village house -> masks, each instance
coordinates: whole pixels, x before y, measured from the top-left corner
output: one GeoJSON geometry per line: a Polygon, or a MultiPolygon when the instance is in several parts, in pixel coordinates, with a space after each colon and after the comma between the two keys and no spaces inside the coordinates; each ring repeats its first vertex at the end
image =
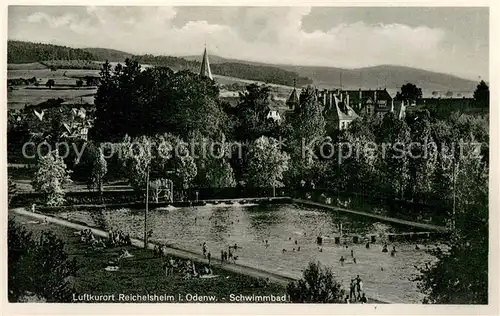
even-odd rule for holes
{"type": "MultiPolygon", "coordinates": [[[[372,90],[342,90],[338,89],[334,90],[325,90],[320,91],[316,89],[316,99],[323,107],[323,114],[327,123],[327,130],[332,131],[345,129],[356,119],[360,117],[373,116],[381,117],[390,112],[395,114],[397,118],[402,119],[406,116],[407,103],[393,99],[389,94],[386,89],[372,90]]],[[[294,87],[286,103],[290,111],[300,106],[297,90],[294,87]]]]}
{"type": "Polygon", "coordinates": [[[344,90],[349,96],[350,101],[353,108],[360,116],[376,116],[381,118],[390,112],[394,113],[399,119],[405,118],[406,110],[408,106],[408,102],[397,100],[391,97],[391,96],[386,89],[380,89],[370,90],[372,89],[365,90],[360,89],[356,90],[344,90]]]}

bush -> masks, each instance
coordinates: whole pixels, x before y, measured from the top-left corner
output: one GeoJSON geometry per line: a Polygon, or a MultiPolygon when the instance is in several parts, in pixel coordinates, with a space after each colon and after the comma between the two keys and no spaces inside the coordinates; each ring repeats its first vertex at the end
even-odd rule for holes
{"type": "Polygon", "coordinates": [[[38,241],[32,238],[32,234],[22,227],[15,223],[11,218],[8,223],[8,298],[10,302],[17,302],[25,300],[28,297],[35,297],[39,300],[50,302],[70,302],[74,291],[69,281],[69,278],[76,275],[77,267],[75,259],[70,260],[64,249],[64,243],[52,232],[43,231],[39,237],[38,241]]]}
{"type": "Polygon", "coordinates": [[[287,293],[289,296],[291,301],[295,303],[339,303],[343,302],[344,291],[339,283],[335,280],[331,269],[324,267],[318,262],[317,263],[311,262],[308,267],[304,270],[302,279],[296,282],[289,283],[287,287],[287,293]]]}

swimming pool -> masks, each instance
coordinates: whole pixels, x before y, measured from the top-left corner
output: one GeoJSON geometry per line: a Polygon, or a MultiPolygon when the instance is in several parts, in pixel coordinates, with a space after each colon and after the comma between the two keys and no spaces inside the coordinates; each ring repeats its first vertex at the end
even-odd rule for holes
{"type": "MultiPolygon", "coordinates": [[[[410,232],[409,228],[392,226],[365,218],[348,216],[339,213],[303,207],[294,204],[278,205],[230,205],[222,204],[190,208],[176,208],[172,207],[150,210],[148,218],[148,228],[153,231],[150,240],[195,252],[202,253],[202,243],[206,242],[213,257],[219,258],[221,250],[235,244],[242,248],[235,252],[239,263],[277,273],[286,276],[298,278],[310,260],[314,260],[331,267],[337,278],[347,286],[351,278],[360,275],[368,296],[399,303],[419,303],[423,297],[418,291],[416,284],[410,280],[417,272],[415,266],[434,259],[423,247],[417,251],[414,244],[390,243],[390,249],[394,244],[398,252],[394,257],[381,251],[386,233],[410,232]],[[359,244],[348,244],[348,249],[334,243],[333,237],[339,234],[341,223],[343,236],[357,235],[361,238],[359,244]],[[365,238],[375,234],[378,241],[367,250],[365,238]],[[316,244],[316,237],[324,235],[324,243],[321,247],[316,244]],[[339,261],[341,256],[347,259],[343,267],[339,261]],[[357,263],[353,263],[350,250],[353,250],[357,263]],[[264,241],[268,240],[268,248],[264,241]]],[[[74,210],[57,212],[57,216],[107,230],[111,228],[120,229],[134,237],[142,238],[144,226],[144,209],[95,209],[93,210],[74,210]]]]}

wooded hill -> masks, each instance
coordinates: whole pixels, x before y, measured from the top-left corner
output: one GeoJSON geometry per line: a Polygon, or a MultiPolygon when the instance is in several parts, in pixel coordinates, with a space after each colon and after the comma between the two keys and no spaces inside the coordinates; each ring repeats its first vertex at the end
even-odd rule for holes
{"type": "MultiPolygon", "coordinates": [[[[72,68],[73,63],[62,62],[57,65],[57,63],[47,63],[47,61],[60,60],[67,61],[71,60],[88,61],[97,61],[124,62],[125,59],[129,58],[137,60],[140,64],[146,64],[169,67],[175,70],[186,69],[197,71],[201,65],[199,61],[190,61],[180,57],[166,56],[156,56],[148,54],[144,55],[134,55],[116,50],[99,48],[93,48],[77,49],[63,46],[17,41],[8,41],[8,63],[24,63],[43,62],[48,65],[52,65],[59,68],[72,68]]],[[[220,75],[244,79],[284,85],[290,85],[295,79],[299,85],[306,85],[314,82],[309,78],[300,76],[296,73],[275,67],[268,66],[252,65],[241,63],[224,63],[212,65],[212,73],[220,75]]],[[[96,69],[97,65],[90,64],[79,62],[76,68],[81,69],[96,69]]]]}

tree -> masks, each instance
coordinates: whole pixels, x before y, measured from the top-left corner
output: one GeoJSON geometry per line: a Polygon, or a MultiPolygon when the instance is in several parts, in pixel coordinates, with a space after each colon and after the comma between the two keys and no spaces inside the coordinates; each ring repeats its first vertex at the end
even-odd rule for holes
{"type": "Polygon", "coordinates": [[[226,143],[226,139],[223,135],[219,141],[215,141],[209,138],[206,138],[198,132],[196,133],[191,133],[189,137],[190,141],[192,141],[194,145],[191,149],[191,155],[194,156],[197,168],[197,175],[193,182],[198,186],[203,187],[221,188],[234,187],[236,184],[234,172],[232,167],[228,160],[231,154],[231,147],[229,143],[226,143]]]}
{"type": "Polygon", "coordinates": [[[210,160],[205,172],[205,183],[208,187],[215,188],[227,188],[236,186],[236,182],[233,169],[228,161],[224,159],[216,159],[218,158],[210,160]]]}
{"type": "Polygon", "coordinates": [[[175,156],[174,158],[175,174],[176,182],[178,186],[185,190],[189,189],[192,181],[195,177],[197,173],[197,169],[196,164],[193,157],[188,155],[184,156],[175,156]]]}
{"type": "Polygon", "coordinates": [[[288,154],[281,151],[279,147],[279,143],[276,139],[263,136],[252,143],[247,154],[247,160],[246,177],[248,185],[255,187],[283,187],[283,175],[288,169],[288,163],[290,158],[288,154]]]}
{"type": "Polygon", "coordinates": [[[330,268],[321,266],[319,262],[316,263],[310,262],[307,268],[304,270],[302,279],[296,282],[289,283],[287,287],[287,293],[289,296],[291,301],[295,303],[339,303],[343,302],[344,291],[339,282],[336,281],[330,268]]]}
{"type": "Polygon", "coordinates": [[[80,79],[79,78],[76,82],[76,86],[79,88],[83,86],[83,81],[80,79]]]}
{"type": "Polygon", "coordinates": [[[338,138],[339,142],[338,153],[335,153],[335,158],[337,158],[338,169],[336,180],[338,189],[345,189],[352,192],[362,192],[366,193],[373,185],[375,179],[375,175],[374,171],[378,158],[375,151],[365,150],[375,142],[376,138],[370,127],[369,119],[365,118],[355,120],[350,124],[347,130],[342,131],[338,138]]]}
{"type": "Polygon", "coordinates": [[[481,80],[479,84],[478,84],[474,93],[474,99],[478,107],[482,107],[486,108],[489,107],[489,88],[487,84],[482,80],[481,80]]]}
{"type": "Polygon", "coordinates": [[[299,101],[299,105],[289,119],[292,131],[290,136],[296,140],[302,140],[309,141],[312,139],[323,136],[325,132],[325,120],[322,114],[322,106],[316,100],[315,95],[315,91],[310,85],[307,88],[302,90],[299,101]]]}
{"type": "Polygon", "coordinates": [[[37,169],[33,177],[32,182],[35,191],[45,194],[46,198],[46,204],[50,206],[55,206],[62,205],[65,201],[64,197],[65,195],[65,186],[71,183],[70,175],[71,171],[67,169],[67,167],[62,158],[58,154],[57,150],[55,150],[39,158],[37,169]]]}
{"type": "Polygon", "coordinates": [[[477,159],[466,158],[461,161],[461,166],[458,171],[456,182],[456,213],[454,217],[455,226],[446,249],[432,251],[436,258],[435,262],[429,262],[419,268],[421,275],[415,279],[421,291],[426,295],[423,303],[446,304],[488,304],[488,238],[489,234],[488,225],[488,169],[477,159]]]}
{"type": "Polygon", "coordinates": [[[432,179],[437,158],[437,149],[433,138],[429,114],[427,113],[422,113],[416,118],[410,126],[411,132],[411,141],[415,144],[408,148],[409,162],[409,169],[410,179],[409,194],[413,199],[421,201],[426,199],[429,195],[432,189],[432,179]]]}
{"type": "Polygon", "coordinates": [[[102,195],[103,189],[103,184],[104,180],[103,179],[107,172],[107,163],[104,157],[102,150],[99,148],[97,148],[92,157],[90,183],[90,187],[99,192],[99,195],[102,195]]]}
{"type": "Polygon", "coordinates": [[[53,85],[54,87],[55,83],[53,79],[49,79],[46,83],[45,85],[51,89],[52,87],[53,85]]]}
{"type": "Polygon", "coordinates": [[[18,191],[17,188],[17,184],[13,181],[11,177],[8,177],[8,202],[10,205],[11,200],[16,196],[18,191]]]}
{"type": "Polygon", "coordinates": [[[239,140],[247,140],[252,141],[262,136],[268,136],[269,126],[269,122],[267,119],[267,115],[269,111],[269,106],[271,102],[271,91],[270,87],[264,85],[260,86],[256,84],[251,84],[246,87],[246,92],[240,94],[240,99],[237,108],[237,114],[239,125],[236,131],[236,135],[239,140]]]}
{"type": "Polygon", "coordinates": [[[435,97],[439,95],[440,94],[436,91],[432,91],[433,98],[434,97],[435,97]]]}
{"type": "Polygon", "coordinates": [[[406,122],[395,117],[393,113],[389,113],[384,116],[380,129],[383,134],[381,142],[383,144],[385,143],[390,145],[385,152],[382,153],[379,172],[379,182],[383,192],[389,197],[403,199],[404,194],[409,183],[409,162],[408,155],[404,152],[406,145],[410,143],[410,130],[406,122]]]}
{"type": "MultiPolygon", "coordinates": [[[[311,177],[310,172],[314,163],[313,158],[313,154],[303,158],[303,146],[321,138],[325,132],[325,120],[322,113],[322,106],[316,101],[315,94],[315,90],[310,86],[302,90],[299,101],[299,105],[287,118],[287,149],[291,157],[288,175],[290,183],[298,183],[298,181],[311,177]]],[[[308,155],[311,152],[307,151],[308,155]]]]}
{"type": "Polygon", "coordinates": [[[120,145],[120,159],[124,169],[125,175],[128,179],[130,184],[135,191],[141,192],[145,189],[148,169],[151,165],[152,156],[151,145],[151,141],[147,136],[142,136],[133,140],[127,135],[124,140],[120,145]]]}
{"type": "Polygon", "coordinates": [[[137,62],[127,59],[124,66],[118,64],[112,71],[110,65],[105,63],[100,74],[100,84],[95,98],[96,112],[95,126],[92,130],[92,137],[99,140],[114,141],[121,139],[127,134],[132,137],[144,135],[151,136],[166,133],[183,136],[195,130],[207,136],[216,136],[225,130],[225,125],[227,120],[218,98],[219,90],[214,81],[187,71],[179,71],[174,73],[171,69],[164,67],[149,68],[143,72],[137,62]]]}
{"type": "Polygon", "coordinates": [[[15,223],[13,219],[9,219],[8,226],[8,298],[10,302],[20,302],[27,296],[34,295],[43,301],[52,302],[71,302],[72,294],[76,291],[72,288],[69,278],[76,275],[77,269],[76,261],[74,258],[70,260],[68,255],[64,250],[64,243],[53,233],[49,231],[42,231],[37,242],[32,238],[32,234],[23,227],[15,223]]]}
{"type": "Polygon", "coordinates": [[[405,83],[401,88],[400,92],[397,93],[396,99],[400,100],[409,101],[415,101],[421,98],[422,98],[422,92],[421,88],[418,88],[415,84],[409,83],[405,83]]]}
{"type": "Polygon", "coordinates": [[[98,77],[86,76],[85,77],[86,86],[97,86],[99,83],[99,79],[98,77]]]}

